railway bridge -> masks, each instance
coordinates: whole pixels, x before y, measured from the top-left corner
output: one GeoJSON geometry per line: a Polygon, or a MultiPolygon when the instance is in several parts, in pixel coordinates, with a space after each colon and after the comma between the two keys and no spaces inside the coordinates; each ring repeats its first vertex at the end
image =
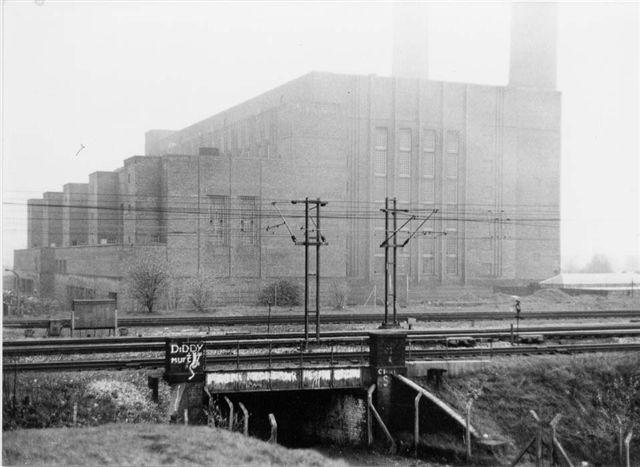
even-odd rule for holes
{"type": "MultiPolygon", "coordinates": [[[[369,357],[362,361],[320,361],[310,364],[302,362],[298,365],[290,362],[275,366],[269,363],[237,365],[233,368],[205,366],[205,345],[196,339],[176,339],[166,341],[165,379],[172,384],[172,418],[178,422],[202,423],[205,416],[230,427],[243,425],[245,430],[263,436],[277,425],[278,436],[285,444],[301,446],[319,440],[360,444],[385,443],[392,450],[396,450],[399,433],[412,433],[415,446],[422,431],[440,428],[464,434],[467,429],[466,420],[430,391],[411,379],[420,376],[432,376],[436,382],[445,370],[435,362],[408,362],[405,355],[407,332],[399,330],[379,330],[368,333],[369,357]]],[[[482,441],[476,430],[469,425],[469,437],[482,441]]]]}

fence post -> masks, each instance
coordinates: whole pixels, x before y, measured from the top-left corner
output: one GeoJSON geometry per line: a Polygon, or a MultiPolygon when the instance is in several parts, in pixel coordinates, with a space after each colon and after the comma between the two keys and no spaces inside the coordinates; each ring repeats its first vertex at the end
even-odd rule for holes
{"type": "Polygon", "coordinates": [[[375,389],[375,384],[369,388],[367,395],[367,442],[368,446],[371,446],[373,442],[372,421],[371,411],[372,399],[372,394],[375,389]]]}
{"type": "Polygon", "coordinates": [[[542,455],[542,430],[541,423],[540,419],[537,414],[534,410],[530,410],[530,414],[532,415],[536,422],[536,428],[535,443],[536,447],[535,451],[536,463],[536,467],[541,467],[542,455]]]}
{"type": "Polygon", "coordinates": [[[624,442],[623,423],[621,418],[616,414],[616,418],[618,422],[618,441],[619,459],[619,463],[622,467],[625,465],[624,450],[624,442]]]}
{"type": "Polygon", "coordinates": [[[188,414],[188,409],[185,408],[183,413],[184,415],[184,424],[185,426],[188,425],[188,419],[189,421],[188,414]]]}
{"type": "Polygon", "coordinates": [[[630,444],[633,434],[633,430],[630,430],[627,436],[624,441],[625,445],[626,455],[626,465],[627,467],[631,467],[630,456],[630,444]]]}
{"type": "Polygon", "coordinates": [[[419,436],[419,403],[422,396],[422,393],[419,392],[416,396],[414,400],[414,407],[415,411],[414,420],[414,455],[417,459],[418,454],[419,436]]]}
{"type": "Polygon", "coordinates": [[[551,455],[551,459],[552,465],[557,465],[556,458],[556,452],[557,435],[556,437],[557,426],[562,416],[559,412],[554,417],[549,424],[552,429],[552,438],[550,446],[551,455]]]}
{"type": "Polygon", "coordinates": [[[233,432],[233,428],[234,408],[233,403],[229,400],[227,396],[224,396],[224,399],[228,405],[229,409],[229,414],[228,429],[233,432]]]}
{"type": "Polygon", "coordinates": [[[466,427],[465,436],[466,452],[466,456],[468,463],[471,459],[471,445],[470,418],[471,410],[473,403],[473,397],[467,401],[466,408],[466,427]]]}
{"type": "Polygon", "coordinates": [[[74,402],[73,407],[72,419],[74,428],[76,425],[77,427],[77,402],[74,402]]]}
{"type": "Polygon", "coordinates": [[[268,442],[277,444],[277,423],[275,417],[273,413],[271,413],[268,415],[271,428],[271,435],[268,441],[268,442]]]}
{"type": "Polygon", "coordinates": [[[243,413],[243,432],[245,436],[248,436],[249,418],[249,413],[248,411],[242,402],[238,402],[239,406],[243,413]]]}

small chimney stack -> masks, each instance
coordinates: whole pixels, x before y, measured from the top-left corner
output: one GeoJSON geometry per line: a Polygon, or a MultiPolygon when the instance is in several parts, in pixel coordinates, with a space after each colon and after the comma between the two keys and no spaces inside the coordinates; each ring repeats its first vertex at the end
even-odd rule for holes
{"type": "Polygon", "coordinates": [[[428,79],[427,22],[427,8],[425,4],[418,2],[396,2],[393,6],[393,54],[392,73],[393,77],[428,79]]]}
{"type": "Polygon", "coordinates": [[[511,31],[510,76],[509,86],[556,89],[557,60],[557,3],[526,3],[516,2],[512,4],[511,31]]]}

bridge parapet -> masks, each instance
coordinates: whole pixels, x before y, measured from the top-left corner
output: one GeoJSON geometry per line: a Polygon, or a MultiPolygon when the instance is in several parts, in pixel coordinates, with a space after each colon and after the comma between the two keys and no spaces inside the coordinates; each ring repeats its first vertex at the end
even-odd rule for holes
{"type": "Polygon", "coordinates": [[[369,366],[307,366],[305,367],[293,367],[252,369],[220,370],[206,372],[205,385],[210,393],[251,392],[332,389],[358,389],[364,387],[372,381],[369,366]]]}

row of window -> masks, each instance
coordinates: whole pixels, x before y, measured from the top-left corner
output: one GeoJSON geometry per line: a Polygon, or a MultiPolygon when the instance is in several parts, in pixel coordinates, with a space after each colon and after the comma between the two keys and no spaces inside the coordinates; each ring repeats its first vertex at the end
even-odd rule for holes
{"type": "MultiPolygon", "coordinates": [[[[411,158],[413,146],[412,129],[399,129],[398,134],[398,152],[396,164],[398,177],[409,177],[411,173],[411,158]]],[[[433,178],[435,174],[435,158],[438,136],[436,130],[424,128],[422,136],[422,176],[426,178],[433,178]]],[[[385,127],[376,127],[374,131],[374,174],[382,176],[387,175],[389,129],[385,127]]],[[[444,157],[445,177],[450,178],[458,178],[459,131],[453,130],[445,130],[445,152],[444,157]]]]}
{"type": "MultiPolygon", "coordinates": [[[[431,129],[424,129],[422,136],[421,172],[423,179],[420,201],[428,203],[435,203],[435,196],[436,151],[438,139],[438,131],[431,129]]],[[[398,147],[396,163],[396,184],[395,196],[402,202],[409,202],[410,198],[412,149],[413,145],[411,129],[400,129],[398,133],[398,147]]],[[[374,133],[374,187],[373,191],[374,201],[382,201],[389,194],[387,188],[388,144],[389,132],[386,127],[376,127],[374,133]]],[[[444,174],[444,202],[451,204],[457,203],[459,134],[456,130],[446,130],[445,135],[444,174]]]]}

